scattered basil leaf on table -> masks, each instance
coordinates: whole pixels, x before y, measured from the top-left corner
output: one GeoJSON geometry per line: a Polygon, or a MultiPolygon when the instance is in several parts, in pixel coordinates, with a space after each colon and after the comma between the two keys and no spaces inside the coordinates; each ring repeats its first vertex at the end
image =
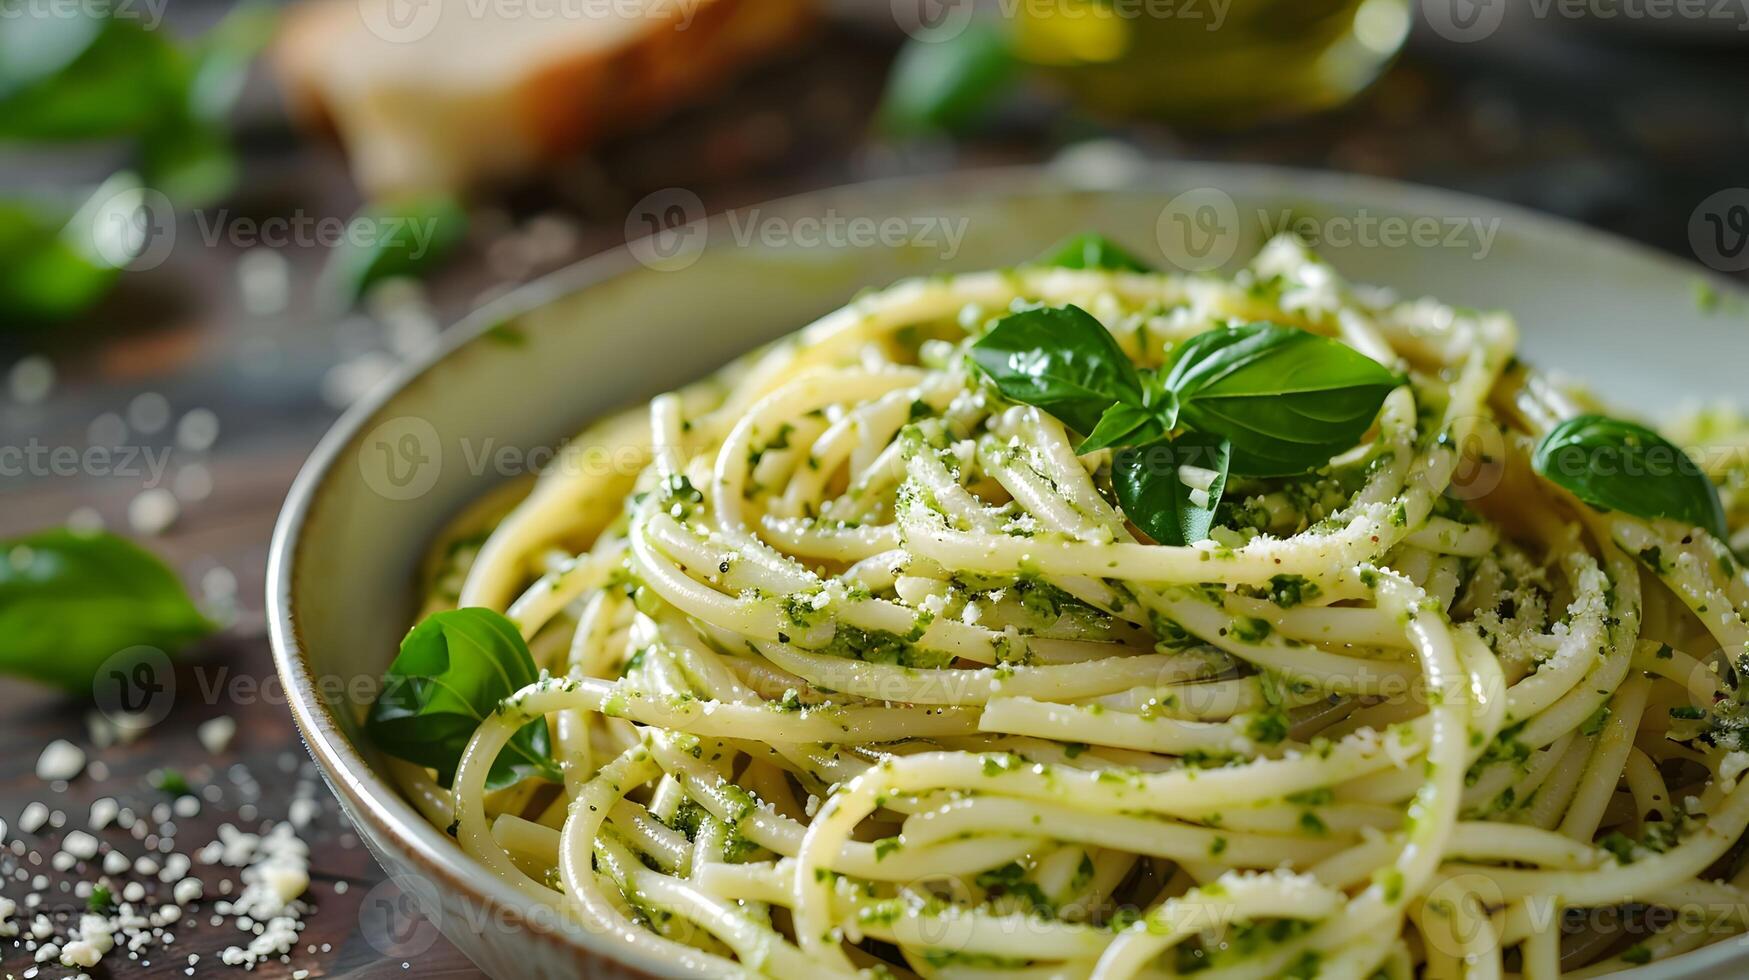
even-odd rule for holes
{"type": "Polygon", "coordinates": [[[878,114],[879,126],[892,135],[905,136],[934,131],[958,131],[979,118],[1018,75],[1018,65],[1007,32],[998,25],[977,19],[952,38],[911,38],[901,49],[893,65],[878,114]]]}
{"type": "Polygon", "coordinates": [[[1172,439],[1165,439],[1119,451],[1113,458],[1112,482],[1123,511],[1144,531],[1160,544],[1183,546],[1207,539],[1227,478],[1231,444],[1222,437],[1191,431],[1172,439]]]}
{"type": "Polygon", "coordinates": [[[466,211],[454,196],[434,193],[408,196],[369,205],[353,217],[343,241],[333,251],[323,274],[324,290],[331,300],[346,306],[358,301],[374,284],[393,277],[416,276],[445,258],[464,237],[468,223],[466,211]]]}
{"type": "MultiPolygon", "coordinates": [[[[533,659],[516,626],[500,614],[484,608],[465,608],[429,615],[408,633],[384,678],[383,687],[366,718],[366,730],[374,744],[390,755],[436,770],[440,785],[450,787],[463,752],[479,725],[496,711],[501,701],[540,678],[533,659]]],[[[494,761],[486,783],[488,789],[500,789],[532,776],[556,782],[562,778],[552,753],[545,719],[536,719],[519,729],[494,761]]]]}
{"type": "Polygon", "coordinates": [[[1148,452],[1120,451],[1114,460],[1113,483],[1127,517],[1161,543],[1189,544],[1206,538],[1229,472],[1256,477],[1287,476],[1315,470],[1358,443],[1373,423],[1387,395],[1403,378],[1340,342],[1276,324],[1256,323],[1203,332],[1182,345],[1164,373],[1137,370],[1100,321],[1075,306],[1024,310],[1003,318],[971,347],[972,359],[1006,398],[1045,409],[1085,437],[1078,454],[1114,447],[1140,447],[1148,452]]]}
{"type": "Polygon", "coordinates": [[[97,671],[115,655],[133,646],[149,646],[172,655],[216,628],[195,607],[177,576],[153,555],[126,540],[108,533],[81,533],[57,528],[0,543],[0,672],[53,685],[74,694],[90,695],[97,671]]]}
{"type": "Polygon", "coordinates": [[[1717,489],[1698,465],[1680,448],[1646,426],[1589,413],[1562,422],[1542,438],[1531,461],[1536,472],[1591,506],[1649,519],[1667,518],[1703,528],[1721,540],[1727,538],[1726,519],[1717,489]]]}
{"type": "Polygon", "coordinates": [[[1201,333],[1179,349],[1166,374],[1165,385],[1179,396],[1182,422],[1194,429],[1223,435],[1233,442],[1232,471],[1240,475],[1266,477],[1300,474],[1327,464],[1333,456],[1356,445],[1372,424],[1387,394],[1402,383],[1400,376],[1339,341],[1270,323],[1254,323],[1201,333]]]}
{"type": "Polygon", "coordinates": [[[1075,269],[1098,269],[1116,271],[1147,272],[1154,271],[1149,266],[1109,239],[1097,233],[1085,232],[1068,238],[1049,249],[1035,261],[1035,265],[1075,269]]]}

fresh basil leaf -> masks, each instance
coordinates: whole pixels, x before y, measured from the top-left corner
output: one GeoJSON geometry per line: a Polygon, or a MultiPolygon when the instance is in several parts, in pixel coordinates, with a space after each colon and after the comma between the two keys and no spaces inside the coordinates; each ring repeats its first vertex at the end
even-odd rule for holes
{"type": "Polygon", "coordinates": [[[1019,73],[1008,34],[999,25],[976,20],[951,39],[910,39],[901,49],[891,70],[878,114],[880,128],[891,134],[905,136],[934,131],[957,131],[980,118],[1019,73]]]}
{"type": "Polygon", "coordinates": [[[35,206],[17,202],[0,202],[0,319],[12,324],[54,321],[71,317],[93,305],[112,285],[119,271],[106,263],[94,262],[61,234],[62,229],[35,206]]]}
{"type": "MultiPolygon", "coordinates": [[[[440,785],[450,787],[462,755],[478,726],[495,712],[503,700],[540,678],[532,657],[516,626],[500,614],[484,608],[467,608],[431,614],[409,632],[385,676],[383,686],[366,719],[366,730],[374,744],[389,754],[436,770],[440,785]]],[[[562,778],[552,756],[546,720],[537,718],[518,730],[492,764],[486,788],[499,790],[532,776],[557,782],[562,778]]]]}
{"type": "Polygon", "coordinates": [[[1395,373],[1340,342],[1276,324],[1255,323],[1202,333],[1185,344],[1172,361],[1164,383],[1179,396],[1182,421],[1190,427],[1227,438],[1232,444],[1231,469],[1236,474],[1264,477],[1292,475],[1319,468],[1336,455],[1354,446],[1372,425],[1386,396],[1403,381],[1395,373]]]}
{"type": "Polygon", "coordinates": [[[1080,456],[1119,444],[1128,445],[1150,441],[1164,434],[1164,429],[1154,414],[1142,407],[1119,403],[1111,406],[1103,414],[1094,428],[1075,451],[1080,456]]]}
{"type": "Polygon", "coordinates": [[[1646,426],[1590,413],[1569,419],[1553,428],[1539,443],[1532,460],[1535,471],[1590,505],[1605,510],[1615,510],[1643,518],[1667,518],[1704,529],[1723,541],[1727,536],[1725,514],[1715,485],[1683,450],[1646,426]]]}
{"type": "Polygon", "coordinates": [[[438,193],[409,196],[364,207],[352,220],[343,241],[332,254],[323,275],[326,293],[344,306],[356,302],[374,284],[393,277],[417,277],[443,260],[464,237],[468,223],[466,211],[454,196],[438,193]]]}
{"type": "Polygon", "coordinates": [[[0,672],[49,684],[75,694],[90,695],[97,671],[113,656],[131,647],[148,646],[172,655],[215,628],[195,607],[177,576],[154,556],[117,535],[55,529],[0,543],[0,672]]]}
{"type": "Polygon", "coordinates": [[[259,0],[245,0],[226,13],[222,19],[188,48],[184,90],[165,110],[165,117],[140,136],[140,167],[154,189],[162,192],[180,207],[199,207],[214,203],[233,188],[238,178],[238,164],[222,122],[238,98],[254,58],[271,38],[278,12],[259,0]]]}
{"type": "Polygon", "coordinates": [[[216,125],[185,118],[163,124],[140,141],[140,167],[154,188],[180,207],[199,207],[218,201],[235,186],[239,173],[237,160],[227,135],[216,125]]]}
{"type": "Polygon", "coordinates": [[[19,14],[0,35],[0,100],[9,99],[20,90],[61,72],[91,46],[104,28],[106,19],[95,12],[58,17],[48,11],[30,12],[19,10],[19,14]]]}
{"type": "Polygon", "coordinates": [[[1191,430],[1175,437],[1120,451],[1114,458],[1112,480],[1119,501],[1127,517],[1159,544],[1179,546],[1191,544],[1208,538],[1215,510],[1224,491],[1230,460],[1230,443],[1221,437],[1191,430]],[[1184,481],[1186,477],[1205,486],[1191,486],[1184,481]]]}
{"type": "Polygon", "coordinates": [[[1154,270],[1112,241],[1097,233],[1085,232],[1068,238],[1054,246],[1034,261],[1035,265],[1075,269],[1097,269],[1146,273],[1154,270]]]}
{"type": "MultiPolygon", "coordinates": [[[[0,30],[0,140],[126,140],[149,185],[184,207],[209,204],[234,185],[237,167],[219,120],[237,96],[251,60],[269,36],[276,12],[259,0],[246,0],[227,13],[217,26],[187,48],[143,21],[93,10],[52,13],[22,11],[0,30]]],[[[61,320],[77,315],[101,300],[131,255],[115,236],[143,232],[138,209],[96,230],[105,247],[94,251],[72,222],[63,230],[53,210],[0,202],[0,323],[61,320]]],[[[126,172],[118,180],[137,180],[126,172]]]]}
{"type": "Polygon", "coordinates": [[[146,242],[142,223],[146,198],[137,176],[123,171],[92,190],[76,208],[65,202],[33,201],[0,201],[0,322],[8,326],[62,320],[87,310],[107,293],[124,265],[133,260],[146,242]]]}
{"type": "Polygon", "coordinates": [[[210,123],[217,122],[228,113],[240,95],[252,63],[263,48],[271,41],[279,19],[279,12],[264,0],[244,0],[231,8],[220,21],[195,42],[190,50],[191,66],[187,99],[188,112],[195,119],[210,123]]]}
{"type": "Polygon", "coordinates": [[[1097,319],[1074,305],[1064,307],[1029,309],[1004,317],[971,347],[972,358],[1008,399],[1043,408],[1078,432],[1092,433],[1109,406],[1120,402],[1139,407],[1145,405],[1141,376],[1109,332],[1097,319]]]}
{"type": "Polygon", "coordinates": [[[87,13],[70,17],[41,13],[6,19],[5,33],[15,34],[0,57],[11,54],[11,49],[28,50],[36,39],[52,46],[53,58],[27,58],[27,69],[8,70],[0,61],[0,139],[81,140],[146,134],[181,97],[186,88],[188,65],[186,57],[163,31],[150,30],[140,21],[87,13]]]}
{"type": "Polygon", "coordinates": [[[1141,407],[1123,403],[1116,404],[1107,409],[1093,430],[1076,450],[1076,454],[1086,454],[1117,445],[1135,445],[1153,441],[1167,434],[1175,426],[1178,410],[1176,396],[1168,390],[1156,395],[1148,407],[1141,407]]]}

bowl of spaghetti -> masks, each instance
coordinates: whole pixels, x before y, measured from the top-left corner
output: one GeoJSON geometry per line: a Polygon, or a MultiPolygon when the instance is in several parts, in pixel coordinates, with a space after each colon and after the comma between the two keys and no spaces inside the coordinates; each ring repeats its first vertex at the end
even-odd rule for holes
{"type": "Polygon", "coordinates": [[[1749,742],[1748,427],[1728,405],[1749,346],[1722,282],[1696,303],[1697,268],[1503,205],[1374,181],[1264,169],[1171,167],[1099,181],[1035,170],[865,184],[674,229],[536,284],[473,317],[336,425],[298,479],[275,536],[268,601],[277,662],[311,752],[398,892],[492,975],[1059,976],[1700,976],[1745,963],[1749,742]]]}

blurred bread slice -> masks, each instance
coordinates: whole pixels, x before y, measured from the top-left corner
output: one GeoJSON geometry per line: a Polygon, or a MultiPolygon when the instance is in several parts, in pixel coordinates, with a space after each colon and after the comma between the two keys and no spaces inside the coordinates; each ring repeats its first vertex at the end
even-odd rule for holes
{"type": "Polygon", "coordinates": [[[811,21],[815,0],[306,0],[290,9],[275,44],[273,59],[295,112],[339,134],[359,183],[369,195],[457,188],[488,178],[508,176],[659,115],[712,90],[741,67],[798,39],[811,21]]]}

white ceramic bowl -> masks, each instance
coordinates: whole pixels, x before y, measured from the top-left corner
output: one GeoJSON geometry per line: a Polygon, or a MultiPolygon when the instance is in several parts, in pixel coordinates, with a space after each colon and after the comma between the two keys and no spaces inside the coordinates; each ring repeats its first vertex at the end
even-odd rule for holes
{"type": "MultiPolygon", "coordinates": [[[[644,400],[841,305],[860,289],[939,269],[966,270],[1014,264],[1077,230],[1100,230],[1156,261],[1241,265],[1286,219],[1317,235],[1321,251],[1349,278],[1469,306],[1506,308],[1520,317],[1526,357],[1588,380],[1617,404],[1658,416],[1700,397],[1742,397],[1742,372],[1749,363],[1749,324],[1740,313],[1706,312],[1695,299],[1708,270],[1579,227],[1492,202],[1369,179],[1248,167],[1177,165],[1005,171],[886,181],[795,197],[591,259],[513,293],[446,333],[438,346],[347,412],[320,444],[294,485],[273,537],[267,599],[276,664],[313,757],[393,884],[363,911],[367,937],[389,957],[417,954],[421,932],[405,916],[416,906],[485,971],[503,979],[685,971],[634,937],[598,934],[554,916],[493,880],[395,793],[358,731],[358,702],[390,659],[413,614],[415,569],[432,536],[448,518],[604,411],[644,400]]],[[[1643,980],[1702,976],[1749,965],[1749,948],[1734,940],[1637,972],[1643,980]]],[[[1740,312],[1745,300],[1734,284],[1714,279],[1709,286],[1740,312]]]]}

